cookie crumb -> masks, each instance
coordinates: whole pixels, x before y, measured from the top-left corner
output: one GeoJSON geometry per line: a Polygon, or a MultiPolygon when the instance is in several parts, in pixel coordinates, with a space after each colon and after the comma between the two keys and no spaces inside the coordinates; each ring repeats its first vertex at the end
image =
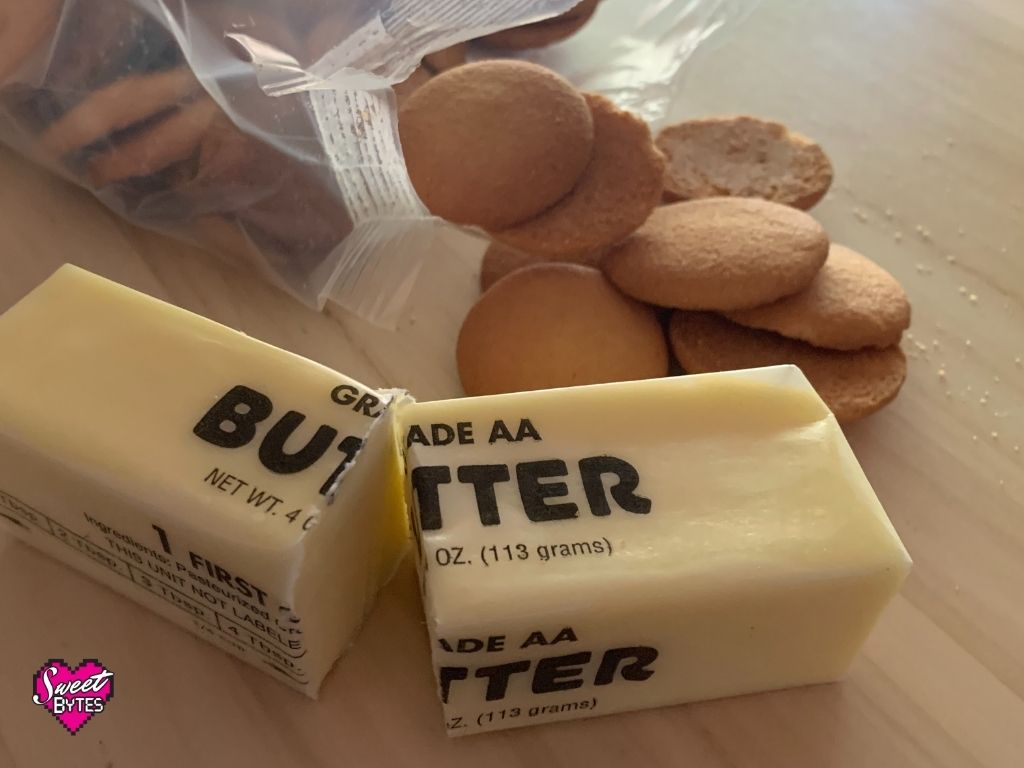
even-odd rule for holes
{"type": "Polygon", "coordinates": [[[901,242],[903,238],[903,233],[900,231],[896,231],[893,235],[895,241],[897,242],[901,242]]]}
{"type": "Polygon", "coordinates": [[[997,431],[992,431],[990,434],[991,438],[994,440],[998,439],[999,435],[997,431]]]}
{"type": "Polygon", "coordinates": [[[868,217],[865,212],[858,208],[854,208],[853,213],[854,217],[858,219],[860,222],[865,223],[868,221],[868,217]]]}
{"type": "Polygon", "coordinates": [[[972,346],[972,343],[970,339],[966,339],[965,342],[965,346],[970,347],[972,346]]]}
{"type": "Polygon", "coordinates": [[[946,257],[946,261],[951,264],[956,262],[956,258],[955,256],[951,254],[947,254],[946,257]]]}
{"type": "Polygon", "coordinates": [[[965,295],[967,294],[967,290],[965,286],[961,285],[960,287],[959,285],[958,291],[961,295],[965,295]]]}
{"type": "Polygon", "coordinates": [[[947,375],[945,369],[941,368],[937,371],[937,374],[940,379],[944,379],[947,375]]]}
{"type": "Polygon", "coordinates": [[[1012,450],[1013,450],[1014,453],[1020,453],[1020,449],[1021,450],[1019,445],[1014,445],[1012,450]]]}
{"type": "Polygon", "coordinates": [[[886,218],[890,220],[892,219],[894,214],[892,208],[888,207],[884,210],[884,214],[886,218]]]}
{"type": "Polygon", "coordinates": [[[978,439],[978,435],[972,435],[972,442],[977,442],[979,438],[978,439]]]}
{"type": "Polygon", "coordinates": [[[971,293],[969,296],[969,300],[970,302],[975,304],[978,302],[978,298],[977,294],[971,293]]]}

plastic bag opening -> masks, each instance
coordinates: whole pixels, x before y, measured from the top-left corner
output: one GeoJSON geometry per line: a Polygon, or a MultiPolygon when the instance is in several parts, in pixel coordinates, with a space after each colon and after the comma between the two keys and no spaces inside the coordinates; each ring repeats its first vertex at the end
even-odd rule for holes
{"type": "MultiPolygon", "coordinates": [[[[252,0],[41,0],[31,3],[0,0],[0,141],[89,190],[114,211],[133,222],[196,243],[276,283],[307,304],[320,308],[331,300],[377,324],[394,325],[426,258],[441,258],[446,247],[484,249],[481,240],[464,237],[428,214],[417,198],[405,169],[398,137],[396,101],[388,87],[408,76],[426,53],[515,26],[550,18],[576,5],[574,0],[492,0],[463,4],[448,0],[252,0]]],[[[560,72],[582,89],[598,91],[651,120],[660,120],[672,106],[687,58],[708,36],[749,9],[755,0],[603,0],[594,17],[574,37],[546,48],[516,53],[560,72]]],[[[493,47],[473,55],[505,55],[493,47]]]]}

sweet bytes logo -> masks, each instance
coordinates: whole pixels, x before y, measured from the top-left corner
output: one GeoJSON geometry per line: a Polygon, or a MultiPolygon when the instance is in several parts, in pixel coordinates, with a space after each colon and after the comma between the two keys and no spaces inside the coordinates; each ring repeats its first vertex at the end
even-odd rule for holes
{"type": "Polygon", "coordinates": [[[75,735],[93,716],[104,711],[113,694],[113,672],[107,669],[97,659],[85,659],[74,669],[62,659],[50,659],[33,676],[33,703],[46,709],[62,724],[71,735],[75,735]]]}

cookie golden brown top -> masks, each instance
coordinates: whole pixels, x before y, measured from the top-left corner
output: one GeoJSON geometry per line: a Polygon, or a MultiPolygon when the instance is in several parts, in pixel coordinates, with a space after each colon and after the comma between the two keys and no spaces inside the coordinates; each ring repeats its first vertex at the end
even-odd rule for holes
{"type": "Polygon", "coordinates": [[[866,347],[887,347],[898,343],[904,330],[909,327],[911,312],[909,301],[900,283],[884,269],[866,257],[844,246],[832,244],[825,264],[808,287],[801,292],[764,306],[728,313],[729,318],[742,325],[771,331],[821,347],[844,350],[866,347]]]}
{"type": "Polygon", "coordinates": [[[592,157],[594,129],[590,111],[582,96],[564,79],[545,68],[519,61],[488,61],[456,67],[435,77],[409,97],[400,110],[399,129],[408,171],[417,193],[431,212],[453,222],[501,230],[536,216],[565,196],[576,184],[592,157]]]}
{"type": "Polygon", "coordinates": [[[805,289],[825,262],[830,244],[823,228],[807,214],[790,207],[761,200],[724,197],[670,204],[658,208],[637,232],[606,255],[601,265],[612,281],[627,294],[652,304],[683,309],[731,310],[758,306],[805,289]]]}
{"type": "Polygon", "coordinates": [[[691,312],[675,312],[670,322],[669,337],[672,350],[680,364],[688,373],[704,373],[785,364],[797,364],[840,422],[849,423],[877,411],[896,397],[906,377],[906,358],[898,346],[849,352],[822,349],[768,332],[745,328],[713,313],[691,312]]]}
{"type": "Polygon", "coordinates": [[[584,174],[570,194],[544,213],[519,226],[491,233],[495,239],[519,250],[551,257],[565,257],[602,251],[625,238],[644,222],[660,201],[665,159],[653,144],[649,128],[643,120],[618,108],[605,97],[595,94],[584,94],[593,115],[594,141],[593,156],[584,174]]]}
{"type": "Polygon", "coordinates": [[[828,157],[819,145],[779,123],[746,116],[697,119],[667,127],[658,135],[657,144],[669,159],[665,180],[665,196],[673,201],[718,196],[757,197],[804,209],[810,208],[826,194],[833,177],[833,169],[828,157]]]}
{"type": "Polygon", "coordinates": [[[464,321],[457,344],[458,371],[466,394],[479,395],[651,378],[667,374],[668,354],[664,335],[652,309],[622,295],[596,269],[570,264],[539,264],[518,270],[497,281],[473,306],[464,321]]]}

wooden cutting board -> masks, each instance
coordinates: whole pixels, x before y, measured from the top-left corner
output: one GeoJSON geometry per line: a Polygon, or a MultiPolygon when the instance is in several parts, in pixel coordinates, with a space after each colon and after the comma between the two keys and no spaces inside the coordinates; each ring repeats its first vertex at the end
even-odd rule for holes
{"type": "MultiPolygon", "coordinates": [[[[835,239],[870,255],[903,280],[914,302],[914,326],[904,341],[911,372],[902,396],[885,412],[848,429],[849,439],[917,564],[844,683],[453,740],[444,736],[413,571],[407,562],[372,615],[359,641],[328,678],[320,701],[313,703],[5,535],[0,540],[0,767],[271,766],[535,766],[616,765],[787,768],[835,766],[1024,766],[1024,499],[1024,223],[1024,6],[1018,0],[792,1],[764,0],[743,24],[729,30],[691,63],[677,115],[745,112],[776,117],[823,142],[836,162],[837,185],[815,212],[835,239]],[[30,677],[43,660],[98,656],[117,673],[118,693],[109,710],[73,738],[64,733],[29,700],[30,677]]],[[[336,310],[315,314],[251,277],[240,276],[195,250],[125,225],[84,194],[0,150],[0,310],[9,306],[67,260],[378,385],[405,385],[423,400],[459,394],[452,353],[460,319],[476,295],[476,263],[441,253],[433,259],[397,332],[381,330],[336,310]]]]}

